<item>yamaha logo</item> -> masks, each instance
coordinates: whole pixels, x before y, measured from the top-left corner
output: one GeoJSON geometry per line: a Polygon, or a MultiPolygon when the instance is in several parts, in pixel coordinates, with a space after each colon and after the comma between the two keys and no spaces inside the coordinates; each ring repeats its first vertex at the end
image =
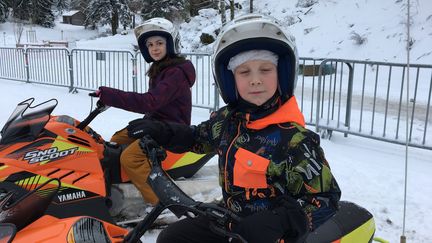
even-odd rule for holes
{"type": "Polygon", "coordinates": [[[86,197],[86,195],[84,191],[80,191],[76,192],[70,193],[58,195],[57,197],[60,203],[74,200],[81,199],[86,197]]]}

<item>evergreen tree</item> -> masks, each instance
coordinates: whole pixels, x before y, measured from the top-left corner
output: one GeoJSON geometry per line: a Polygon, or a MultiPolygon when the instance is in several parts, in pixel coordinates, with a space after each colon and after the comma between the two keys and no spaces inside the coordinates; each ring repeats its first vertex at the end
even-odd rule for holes
{"type": "Polygon", "coordinates": [[[127,26],[132,24],[132,16],[133,14],[129,8],[128,1],[126,0],[121,0],[119,1],[123,3],[120,5],[119,12],[119,19],[121,24],[125,30],[127,26]]]}
{"type": "Polygon", "coordinates": [[[108,24],[111,25],[112,35],[117,34],[117,30],[119,26],[119,22],[121,19],[123,27],[129,25],[131,22],[130,12],[125,0],[91,0],[88,6],[84,11],[87,17],[86,20],[86,25],[94,25],[99,24],[104,25],[108,24]]]}
{"type": "Polygon", "coordinates": [[[184,0],[144,0],[143,5],[141,12],[141,16],[144,20],[149,19],[155,17],[160,17],[168,19],[172,21],[178,19],[185,19],[187,15],[188,9],[186,5],[188,2],[184,0]]]}
{"type": "Polygon", "coordinates": [[[13,16],[17,19],[23,20],[27,20],[34,24],[35,24],[50,28],[54,26],[54,15],[52,11],[53,1],[51,0],[10,0],[10,6],[13,10],[13,16]]]}
{"type": "Polygon", "coordinates": [[[70,0],[69,9],[72,10],[78,10],[85,11],[85,10],[88,6],[89,5],[89,1],[87,0],[70,0]]]}
{"type": "Polygon", "coordinates": [[[8,11],[8,6],[5,0],[0,0],[0,23],[5,21],[7,17],[8,11]]]}
{"type": "Polygon", "coordinates": [[[30,18],[29,0],[9,0],[9,5],[12,9],[12,14],[15,19],[20,20],[29,20],[30,18]]]}
{"type": "Polygon", "coordinates": [[[30,0],[29,3],[30,15],[30,19],[33,24],[41,25],[41,26],[50,28],[54,27],[54,15],[52,11],[53,1],[51,0],[30,0]]]}
{"type": "Polygon", "coordinates": [[[56,9],[61,13],[66,10],[70,10],[71,0],[55,0],[55,3],[54,4],[56,9]]]}

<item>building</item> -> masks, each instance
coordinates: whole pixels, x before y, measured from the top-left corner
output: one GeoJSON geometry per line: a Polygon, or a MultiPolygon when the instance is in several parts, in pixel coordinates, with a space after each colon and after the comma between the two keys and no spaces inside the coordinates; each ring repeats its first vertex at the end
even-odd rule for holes
{"type": "Polygon", "coordinates": [[[85,22],[86,17],[85,14],[78,10],[72,10],[68,12],[66,12],[62,15],[63,19],[63,23],[68,24],[76,25],[80,25],[83,26],[85,22]]]}

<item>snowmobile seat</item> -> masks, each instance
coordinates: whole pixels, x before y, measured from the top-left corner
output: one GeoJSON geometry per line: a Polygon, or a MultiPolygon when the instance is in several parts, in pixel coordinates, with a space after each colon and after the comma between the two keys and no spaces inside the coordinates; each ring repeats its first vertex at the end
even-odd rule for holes
{"type": "Polygon", "coordinates": [[[306,243],[338,242],[372,242],[375,231],[375,225],[373,215],[364,208],[359,206],[354,203],[346,201],[339,201],[339,209],[337,213],[325,223],[309,234],[305,242],[306,243]]]}

